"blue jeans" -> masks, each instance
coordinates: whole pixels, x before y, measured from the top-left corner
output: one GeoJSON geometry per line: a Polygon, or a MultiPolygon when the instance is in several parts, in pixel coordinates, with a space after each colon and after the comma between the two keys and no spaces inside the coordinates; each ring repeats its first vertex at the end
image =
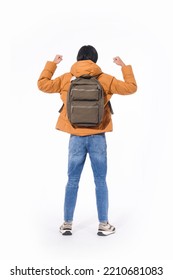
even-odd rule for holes
{"type": "Polygon", "coordinates": [[[81,173],[83,169],[87,154],[89,154],[92,169],[94,177],[96,197],[97,206],[98,218],[100,222],[104,222],[108,221],[108,190],[106,182],[107,164],[107,147],[105,135],[104,133],[101,134],[85,136],[79,136],[71,135],[69,142],[68,168],[68,181],[66,186],[64,206],[64,219],[67,223],[73,221],[73,217],[76,203],[79,184],[81,173]]]}

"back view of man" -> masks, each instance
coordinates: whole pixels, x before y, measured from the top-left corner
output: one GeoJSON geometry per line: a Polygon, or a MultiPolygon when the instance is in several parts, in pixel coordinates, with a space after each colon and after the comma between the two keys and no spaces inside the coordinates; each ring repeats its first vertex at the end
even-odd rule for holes
{"type": "Polygon", "coordinates": [[[77,55],[77,61],[72,66],[70,72],[64,74],[52,80],[52,78],[57,66],[62,60],[62,55],[56,55],[53,62],[48,61],[38,80],[38,87],[41,91],[49,93],[59,93],[64,105],[61,111],[55,128],[70,134],[68,162],[68,180],[65,191],[64,212],[64,222],[60,228],[60,232],[64,235],[72,235],[72,225],[76,203],[80,178],[84,165],[87,154],[89,154],[95,185],[97,209],[99,224],[97,234],[100,236],[106,236],[115,233],[115,227],[109,223],[108,214],[108,189],[106,181],[107,167],[107,146],[105,133],[112,131],[111,109],[109,105],[109,101],[114,93],[124,95],[135,93],[137,89],[136,83],[132,68],[129,64],[127,67],[119,57],[114,57],[113,62],[122,67],[122,72],[124,81],[119,80],[110,75],[103,73],[101,69],[96,63],[98,58],[98,54],[96,50],[93,46],[88,45],[81,47],[77,55]],[[84,75],[97,76],[99,82],[103,87],[105,96],[104,99],[104,115],[102,121],[98,126],[92,127],[74,127],[67,118],[67,109],[66,105],[67,99],[67,95],[70,85],[70,83],[73,78],[82,76],[84,75]]]}

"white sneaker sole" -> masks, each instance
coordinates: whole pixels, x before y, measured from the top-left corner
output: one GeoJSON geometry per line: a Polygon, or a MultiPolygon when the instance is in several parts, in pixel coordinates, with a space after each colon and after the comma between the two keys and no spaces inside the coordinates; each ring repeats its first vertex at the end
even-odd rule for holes
{"type": "Polygon", "coordinates": [[[98,230],[98,231],[97,235],[100,236],[107,236],[115,233],[115,229],[112,231],[108,231],[98,230]]]}
{"type": "Polygon", "coordinates": [[[60,232],[61,234],[66,236],[66,235],[70,236],[68,235],[72,235],[72,230],[67,229],[65,230],[60,229],[60,232]]]}

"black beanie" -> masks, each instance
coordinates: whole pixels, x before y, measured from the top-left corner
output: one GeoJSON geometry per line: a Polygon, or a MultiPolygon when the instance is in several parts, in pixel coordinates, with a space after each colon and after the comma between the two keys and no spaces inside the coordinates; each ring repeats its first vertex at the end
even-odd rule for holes
{"type": "Polygon", "coordinates": [[[93,46],[89,45],[81,47],[78,53],[77,57],[77,61],[84,60],[91,60],[95,63],[96,63],[98,58],[98,54],[96,50],[93,46]]]}

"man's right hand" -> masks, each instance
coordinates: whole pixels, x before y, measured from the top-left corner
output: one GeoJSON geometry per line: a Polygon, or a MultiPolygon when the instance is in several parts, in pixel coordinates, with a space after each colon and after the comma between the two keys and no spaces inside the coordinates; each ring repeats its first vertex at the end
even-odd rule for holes
{"type": "Polygon", "coordinates": [[[125,66],[125,63],[119,58],[121,57],[116,56],[118,57],[114,57],[113,60],[113,62],[117,64],[118,65],[123,66],[121,67],[125,66]]]}
{"type": "Polygon", "coordinates": [[[62,60],[63,58],[62,57],[64,56],[60,55],[56,55],[53,61],[54,63],[59,64],[62,60]]]}

